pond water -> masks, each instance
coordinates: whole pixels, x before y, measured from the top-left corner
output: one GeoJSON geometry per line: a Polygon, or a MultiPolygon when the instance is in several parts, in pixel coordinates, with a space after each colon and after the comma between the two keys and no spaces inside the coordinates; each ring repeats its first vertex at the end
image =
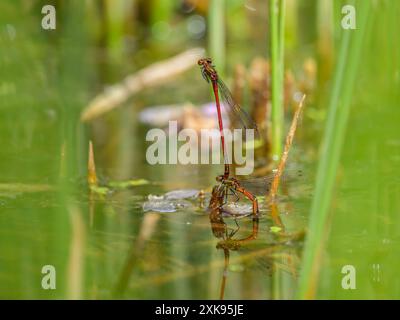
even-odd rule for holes
{"type": "MultiPolygon", "coordinates": [[[[304,239],[307,235],[311,202],[313,197],[320,139],[323,134],[331,74],[318,80],[318,99],[307,105],[289,159],[290,167],[302,172],[302,176],[282,184],[276,208],[268,207],[260,196],[261,214],[257,224],[250,216],[237,218],[225,217],[216,224],[210,221],[210,212],[195,199],[188,199],[174,212],[144,211],[143,206],[151,195],[161,195],[176,190],[205,190],[208,199],[217,174],[221,173],[221,166],[148,165],[145,155],[147,127],[139,122],[139,111],[149,106],[186,102],[204,103],[208,98],[207,86],[196,67],[167,85],[140,93],[123,106],[88,124],[79,122],[80,112],[103,87],[119,81],[126,75],[147,64],[140,59],[145,56],[150,64],[156,59],[146,50],[132,57],[110,51],[107,58],[84,32],[77,32],[83,20],[79,13],[68,16],[69,20],[54,34],[44,34],[36,28],[38,18],[33,15],[25,16],[10,4],[4,5],[0,17],[10,17],[8,26],[0,30],[0,138],[0,298],[167,299],[227,299],[290,299],[296,297],[304,239]],[[101,184],[143,180],[148,182],[136,186],[98,190],[91,193],[86,184],[88,141],[93,140],[97,171],[101,184]],[[50,265],[56,270],[56,288],[46,291],[46,267],[50,265]],[[258,237],[243,241],[255,233],[258,237]]],[[[374,49],[374,55],[363,55],[358,79],[354,89],[350,116],[333,195],[319,275],[316,279],[316,298],[398,298],[400,294],[400,237],[399,210],[400,178],[399,96],[400,50],[393,34],[381,38],[382,28],[370,34],[366,45],[374,49]],[[343,269],[347,264],[357,269],[356,290],[345,290],[342,285],[343,269]]],[[[316,50],[306,47],[300,54],[302,59],[316,50]]],[[[155,50],[154,56],[165,58],[171,55],[155,50]]]]}
{"type": "MultiPolygon", "coordinates": [[[[308,174],[303,174],[292,186],[287,182],[275,210],[279,210],[282,227],[277,227],[270,209],[260,197],[260,218],[256,227],[251,216],[235,218],[226,215],[220,223],[223,227],[223,232],[214,234],[215,225],[210,220],[210,212],[207,208],[211,188],[216,172],[205,168],[179,166],[172,166],[156,181],[149,180],[148,185],[112,190],[106,194],[88,192],[85,179],[76,179],[72,185],[79,190],[67,195],[56,185],[44,185],[41,191],[36,183],[29,189],[24,185],[15,185],[12,191],[4,187],[1,194],[2,218],[2,285],[8,290],[1,293],[6,297],[23,298],[57,298],[74,297],[98,299],[103,298],[218,299],[221,295],[224,273],[226,277],[224,288],[224,299],[247,299],[292,298],[298,275],[301,251],[305,230],[311,189],[308,174]],[[143,208],[150,195],[161,195],[172,190],[186,190],[186,188],[202,188],[206,189],[205,206],[201,207],[198,197],[184,200],[185,205],[173,212],[145,212],[143,208]],[[57,272],[57,289],[49,291],[41,289],[43,265],[53,265],[57,272]],[[229,248],[229,264],[225,263],[223,243],[229,248]],[[240,242],[253,234],[256,230],[258,238],[240,242]]],[[[106,170],[103,162],[96,162],[99,170],[106,170]]],[[[242,199],[241,203],[251,212],[250,204],[242,199]]],[[[148,165],[142,164],[142,171],[148,165]]]]}

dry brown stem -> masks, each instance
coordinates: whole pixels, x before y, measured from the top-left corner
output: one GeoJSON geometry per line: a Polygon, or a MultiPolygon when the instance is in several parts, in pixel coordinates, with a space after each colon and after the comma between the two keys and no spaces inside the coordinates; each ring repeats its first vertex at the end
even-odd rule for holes
{"type": "Polygon", "coordinates": [[[111,86],[95,97],[81,113],[81,121],[86,122],[91,120],[118,107],[130,97],[135,94],[146,88],[160,85],[169,81],[174,77],[184,72],[196,64],[198,58],[202,55],[204,50],[199,48],[195,48],[186,51],[171,58],[160,62],[155,63],[133,74],[128,76],[121,82],[111,86]]]}
{"type": "Polygon", "coordinates": [[[293,117],[291,125],[288,133],[286,137],[285,147],[276,171],[272,185],[270,195],[270,202],[274,202],[276,197],[281,177],[285,167],[293,140],[301,113],[306,95],[304,95],[299,103],[296,111],[293,117]]]}

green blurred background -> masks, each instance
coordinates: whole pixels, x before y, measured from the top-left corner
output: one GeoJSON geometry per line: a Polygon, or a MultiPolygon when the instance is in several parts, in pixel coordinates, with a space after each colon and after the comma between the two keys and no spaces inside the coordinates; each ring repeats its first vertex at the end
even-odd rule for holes
{"type": "MultiPolygon", "coordinates": [[[[111,85],[147,66],[195,47],[205,48],[228,84],[233,84],[235,67],[239,64],[249,67],[255,57],[271,58],[271,15],[269,2],[260,0],[111,0],[18,1],[2,0],[0,6],[0,297],[20,299],[96,299],[122,297],[128,299],[218,299],[224,266],[224,253],[216,248],[217,240],[212,234],[207,212],[194,206],[174,213],[143,213],[142,205],[149,194],[159,194],[179,188],[205,189],[213,185],[218,166],[150,166],[145,159],[147,126],[139,121],[139,112],[153,106],[190,103],[197,105],[213,99],[196,65],[161,85],[142,90],[118,108],[86,123],[80,121],[81,112],[95,96],[111,85]],[[148,179],[149,185],[94,194],[90,193],[86,184],[88,141],[93,140],[98,175],[103,184],[114,180],[148,179]],[[41,25],[43,5],[56,7],[56,30],[44,30],[41,25]],[[56,290],[44,290],[41,285],[44,265],[53,265],[56,270],[56,290]]],[[[291,165],[302,170],[302,177],[284,186],[278,207],[286,232],[293,235],[305,232],[306,238],[288,238],[270,231],[275,224],[269,208],[263,206],[258,239],[245,244],[240,250],[232,252],[224,298],[239,299],[279,299],[302,298],[329,299],[397,299],[400,294],[399,256],[400,252],[400,225],[397,215],[400,210],[400,141],[398,125],[400,118],[400,44],[398,39],[400,4],[397,0],[369,1],[281,0],[285,8],[284,28],[280,38],[284,46],[284,65],[298,84],[306,74],[305,60],[315,64],[315,78],[289,159],[291,165]],[[341,25],[342,7],[350,3],[356,8],[357,30],[344,30],[341,25]],[[344,265],[354,265],[356,272],[356,290],[344,290],[341,285],[344,265]]],[[[251,231],[251,220],[242,219],[239,237],[245,237],[251,231]]],[[[286,109],[284,133],[293,113],[286,109]]],[[[247,87],[242,105],[247,105],[251,97],[247,87]]],[[[225,219],[230,227],[235,225],[232,219],[225,219]]]]}

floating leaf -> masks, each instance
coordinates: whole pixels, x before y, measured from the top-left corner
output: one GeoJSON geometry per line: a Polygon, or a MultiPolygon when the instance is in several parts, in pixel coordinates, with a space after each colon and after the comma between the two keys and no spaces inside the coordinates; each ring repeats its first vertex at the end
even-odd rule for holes
{"type": "Polygon", "coordinates": [[[110,191],[110,189],[106,187],[102,187],[94,185],[91,185],[90,188],[91,191],[98,194],[105,195],[109,193],[110,191]]]}
{"type": "Polygon", "coordinates": [[[110,181],[108,185],[112,188],[122,189],[126,189],[131,187],[135,187],[149,184],[149,181],[145,179],[135,179],[137,180],[118,181],[110,181]]]}
{"type": "Polygon", "coordinates": [[[171,202],[164,200],[160,200],[158,201],[149,201],[144,203],[143,206],[143,211],[146,212],[151,211],[162,212],[166,213],[169,212],[173,212],[177,211],[177,207],[175,206],[173,202],[171,202]]]}
{"type": "Polygon", "coordinates": [[[270,229],[271,232],[276,233],[280,232],[282,229],[281,227],[275,226],[271,226],[270,229]]]}
{"type": "Polygon", "coordinates": [[[195,198],[198,196],[199,192],[198,190],[194,189],[184,189],[180,190],[177,190],[171,191],[165,194],[165,198],[171,200],[182,199],[195,198]]]}
{"type": "Polygon", "coordinates": [[[147,212],[148,211],[162,212],[165,213],[176,212],[178,209],[185,208],[192,206],[190,202],[183,200],[174,200],[166,199],[162,196],[149,195],[148,197],[148,201],[143,204],[143,211],[147,212]]]}
{"type": "Polygon", "coordinates": [[[176,201],[164,199],[155,199],[153,198],[143,204],[143,211],[145,212],[149,211],[162,212],[175,212],[179,210],[179,209],[186,208],[191,206],[191,203],[187,201],[176,201]]]}

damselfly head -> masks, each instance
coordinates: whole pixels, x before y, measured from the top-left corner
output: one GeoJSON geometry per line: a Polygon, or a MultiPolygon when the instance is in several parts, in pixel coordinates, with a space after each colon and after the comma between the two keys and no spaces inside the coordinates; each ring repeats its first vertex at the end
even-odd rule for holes
{"type": "Polygon", "coordinates": [[[202,58],[198,60],[198,65],[199,65],[203,66],[212,64],[212,59],[210,58],[202,58]]]}

